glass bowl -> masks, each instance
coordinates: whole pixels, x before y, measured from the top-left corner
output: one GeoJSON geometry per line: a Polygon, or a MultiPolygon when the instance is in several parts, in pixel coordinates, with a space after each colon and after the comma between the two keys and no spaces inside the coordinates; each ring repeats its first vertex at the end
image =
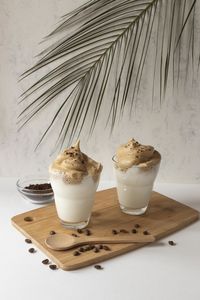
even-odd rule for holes
{"type": "Polygon", "coordinates": [[[45,177],[36,178],[36,176],[30,176],[32,175],[19,179],[16,184],[17,188],[17,189],[23,197],[24,198],[32,203],[37,204],[44,204],[49,203],[54,201],[54,194],[52,188],[50,184],[49,178],[45,177]]]}

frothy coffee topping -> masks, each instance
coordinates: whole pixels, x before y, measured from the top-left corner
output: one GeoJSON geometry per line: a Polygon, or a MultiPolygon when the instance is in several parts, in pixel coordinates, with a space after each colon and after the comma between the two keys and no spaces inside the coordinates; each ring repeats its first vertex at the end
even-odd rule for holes
{"type": "Polygon", "coordinates": [[[161,156],[159,152],[155,150],[153,146],[147,145],[142,145],[132,138],[128,143],[122,145],[117,149],[116,156],[116,166],[120,169],[124,171],[125,171],[129,168],[135,165],[136,166],[143,168],[149,168],[159,163],[161,159],[161,156]]]}
{"type": "Polygon", "coordinates": [[[92,177],[95,182],[99,179],[100,174],[102,170],[102,165],[99,163],[90,158],[80,150],[80,142],[78,141],[77,143],[69,148],[66,149],[60,154],[58,156],[52,164],[50,165],[49,169],[50,173],[63,174],[64,178],[65,181],[69,183],[80,183],[84,177],[88,175],[92,177]]]}

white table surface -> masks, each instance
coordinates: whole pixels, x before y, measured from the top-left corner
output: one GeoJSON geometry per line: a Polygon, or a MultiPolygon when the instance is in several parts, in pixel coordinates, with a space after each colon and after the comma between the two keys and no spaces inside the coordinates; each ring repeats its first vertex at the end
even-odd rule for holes
{"type": "MultiPolygon", "coordinates": [[[[60,269],[55,271],[51,270],[40,262],[47,257],[39,250],[34,254],[30,254],[28,250],[30,246],[24,242],[24,236],[15,229],[11,224],[10,220],[12,216],[39,207],[27,202],[18,194],[15,184],[16,178],[0,178],[0,185],[0,300],[30,300],[34,299],[51,300],[55,299],[62,300],[74,299],[81,300],[135,300],[145,299],[152,300],[200,300],[200,220],[182,230],[175,233],[168,237],[161,239],[162,243],[145,247],[106,261],[100,264],[105,268],[99,272],[92,266],[73,271],[64,271],[60,269]],[[173,240],[178,244],[173,247],[168,245],[168,240],[173,240]]],[[[200,185],[174,184],[157,184],[154,189],[155,190],[200,211],[200,185]]],[[[104,188],[111,187],[112,183],[100,183],[100,189],[104,188]]]]}

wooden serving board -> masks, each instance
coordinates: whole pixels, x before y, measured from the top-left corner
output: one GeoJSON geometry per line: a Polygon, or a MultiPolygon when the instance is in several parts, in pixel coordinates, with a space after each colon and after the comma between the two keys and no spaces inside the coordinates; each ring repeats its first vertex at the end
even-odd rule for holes
{"type": "MultiPolygon", "coordinates": [[[[156,192],[153,192],[149,207],[145,215],[139,216],[132,216],[122,213],[118,204],[116,188],[101,191],[96,193],[95,203],[90,222],[88,227],[91,231],[93,235],[102,236],[112,235],[112,229],[125,229],[131,231],[135,224],[139,224],[138,232],[142,232],[146,229],[158,239],[170,234],[186,226],[199,218],[199,212],[189,207],[167,197],[156,192]]],[[[44,242],[50,231],[53,230],[57,233],[74,233],[75,231],[66,229],[61,225],[57,216],[54,204],[50,205],[23,213],[12,218],[12,224],[27,237],[31,239],[35,245],[39,248],[54,262],[61,268],[65,270],[71,270],[97,263],[143,246],[145,244],[116,244],[108,245],[112,251],[101,250],[99,253],[95,253],[91,250],[83,253],[79,256],[72,256],[75,249],[64,251],[57,251],[49,249],[44,242]]],[[[122,234],[130,234],[128,233],[119,233],[122,234]]]]}

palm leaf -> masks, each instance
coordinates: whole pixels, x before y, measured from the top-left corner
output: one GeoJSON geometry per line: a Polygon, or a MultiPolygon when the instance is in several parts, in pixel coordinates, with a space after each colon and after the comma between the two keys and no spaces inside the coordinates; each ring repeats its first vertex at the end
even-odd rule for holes
{"type": "MultiPolygon", "coordinates": [[[[107,107],[106,111],[111,130],[114,128],[116,120],[123,115],[125,107],[129,106],[131,114],[138,95],[151,41],[152,32],[156,32],[156,45],[154,53],[155,64],[154,64],[152,88],[152,99],[158,91],[161,103],[166,93],[169,75],[171,71],[171,62],[173,62],[173,77],[177,73],[179,78],[181,58],[181,43],[185,30],[192,19],[189,42],[187,48],[188,54],[192,52],[192,61],[194,66],[194,11],[196,0],[94,0],[78,8],[72,12],[63,16],[61,23],[46,39],[52,41],[52,44],[39,54],[39,60],[34,66],[21,75],[21,80],[48,66],[52,67],[49,71],[25,91],[22,95],[21,103],[25,105],[19,116],[20,129],[48,105],[52,102],[56,102],[61,93],[66,90],[66,96],[37,145],[41,143],[53,126],[55,126],[64,110],[65,114],[59,131],[56,147],[66,142],[70,143],[74,138],[79,136],[86,127],[91,135],[103,109],[103,104],[107,107]],[[38,92],[41,94],[30,101],[26,101],[38,92]],[[157,86],[156,82],[161,82],[157,86]],[[104,97],[109,93],[109,97],[104,97]],[[67,93],[71,88],[71,92],[67,93]]],[[[190,56],[187,60],[189,69],[190,56]]]]}

